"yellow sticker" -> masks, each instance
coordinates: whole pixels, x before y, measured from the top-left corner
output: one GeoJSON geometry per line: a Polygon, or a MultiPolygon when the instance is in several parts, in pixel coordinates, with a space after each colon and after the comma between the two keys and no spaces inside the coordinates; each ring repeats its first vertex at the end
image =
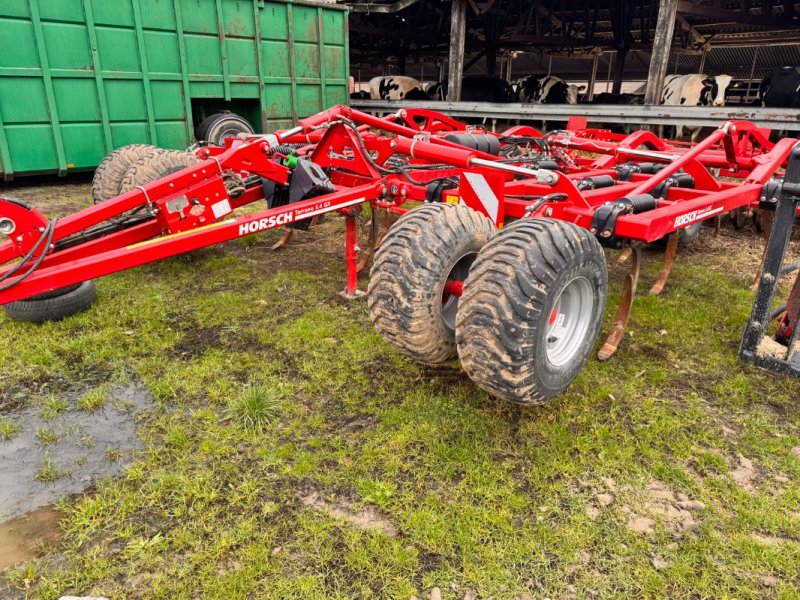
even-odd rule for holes
{"type": "Polygon", "coordinates": [[[173,239],[179,237],[193,233],[217,227],[232,222],[233,218],[228,220],[217,222],[211,224],[180,232],[163,236],[144,241],[131,245],[125,247],[126,250],[134,250],[138,248],[150,245],[167,240],[173,239]]]}
{"type": "Polygon", "coordinates": [[[445,201],[448,204],[458,204],[459,198],[458,196],[451,195],[447,195],[445,201]]]}

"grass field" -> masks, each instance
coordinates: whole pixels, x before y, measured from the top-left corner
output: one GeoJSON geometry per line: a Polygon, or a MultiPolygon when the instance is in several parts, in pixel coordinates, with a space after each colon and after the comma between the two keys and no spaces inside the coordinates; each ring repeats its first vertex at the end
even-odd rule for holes
{"type": "MultiPolygon", "coordinates": [[[[716,239],[709,229],[693,249],[680,255],[663,297],[638,297],[622,350],[607,364],[592,359],[566,394],[543,408],[518,408],[491,398],[469,382],[456,363],[426,368],[400,357],[373,332],[364,301],[348,302],[336,295],[344,282],[342,220],[336,216],[275,254],[268,249],[278,233],[261,234],[99,280],[99,303],[90,312],[41,328],[0,318],[2,379],[0,418],[13,436],[14,412],[2,405],[14,396],[38,403],[44,393],[79,395],[64,411],[101,410],[109,383],[145,386],[156,403],[138,425],[144,446],[121,479],[101,481],[89,493],[60,505],[63,541],[43,557],[5,573],[12,594],[51,599],[67,593],[127,598],[427,598],[436,587],[444,598],[800,598],[800,382],[739,364],[736,348],[753,299],[748,284],[759,258],[756,234],[725,230],[716,239]]],[[[55,215],[85,204],[87,184],[10,190],[55,215]]],[[[656,274],[657,254],[646,254],[643,290],[656,274]]],[[[621,268],[613,267],[612,304],[619,297],[621,268]]]]}

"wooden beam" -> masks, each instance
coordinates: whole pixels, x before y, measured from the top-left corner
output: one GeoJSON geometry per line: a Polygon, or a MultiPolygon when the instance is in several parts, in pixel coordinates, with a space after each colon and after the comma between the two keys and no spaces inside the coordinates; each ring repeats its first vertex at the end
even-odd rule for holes
{"type": "Polygon", "coordinates": [[[722,21],[739,23],[772,29],[784,30],[788,28],[800,27],[800,24],[790,19],[777,19],[772,17],[771,14],[763,15],[752,15],[748,13],[740,11],[736,11],[708,6],[700,5],[696,5],[692,2],[685,0],[679,0],[677,9],[679,13],[689,16],[701,17],[709,19],[718,19],[722,21]]]}
{"type": "Polygon", "coordinates": [[[666,74],[675,24],[676,12],[680,3],[679,0],[659,0],[659,9],[653,45],[652,55],[646,86],[644,104],[660,104],[664,79],[666,74]]]}
{"type": "Polygon", "coordinates": [[[351,12],[362,13],[396,13],[420,1],[421,0],[399,0],[392,4],[380,4],[367,2],[365,3],[354,3],[346,5],[351,12]]]}
{"type": "Polygon", "coordinates": [[[697,44],[704,45],[706,41],[705,37],[700,34],[681,14],[676,16],[677,21],[685,31],[689,33],[694,43],[697,44]]]}
{"type": "Polygon", "coordinates": [[[596,50],[593,55],[592,65],[590,71],[587,88],[586,100],[591,101],[594,95],[594,89],[596,80],[597,70],[599,62],[599,58],[603,51],[597,52],[596,50]]]}
{"type": "Polygon", "coordinates": [[[449,55],[448,86],[447,99],[452,102],[457,102],[461,100],[461,86],[463,73],[466,30],[467,0],[451,0],[451,21],[449,55]]]}

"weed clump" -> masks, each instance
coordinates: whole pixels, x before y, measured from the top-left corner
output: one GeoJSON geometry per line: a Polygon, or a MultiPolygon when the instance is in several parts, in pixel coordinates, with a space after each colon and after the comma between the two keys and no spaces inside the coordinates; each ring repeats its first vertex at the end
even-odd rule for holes
{"type": "Polygon", "coordinates": [[[77,402],[78,408],[86,412],[92,413],[102,407],[106,400],[108,392],[105,385],[94,390],[87,392],[80,397],[77,402]]]}
{"type": "Polygon", "coordinates": [[[225,412],[226,418],[247,429],[261,430],[280,413],[283,398],[279,391],[263,384],[248,384],[239,395],[232,398],[229,402],[225,412]]]}
{"type": "Polygon", "coordinates": [[[0,422],[0,441],[9,441],[13,439],[22,429],[20,425],[13,422],[7,419],[2,419],[0,422]]]}
{"type": "Polygon", "coordinates": [[[46,454],[43,465],[35,474],[35,478],[42,481],[49,482],[57,480],[67,474],[55,466],[49,454],[46,454]]]}
{"type": "Polygon", "coordinates": [[[44,421],[51,421],[68,408],[66,400],[57,397],[53,395],[49,395],[42,403],[42,409],[40,413],[40,418],[44,421]]]}

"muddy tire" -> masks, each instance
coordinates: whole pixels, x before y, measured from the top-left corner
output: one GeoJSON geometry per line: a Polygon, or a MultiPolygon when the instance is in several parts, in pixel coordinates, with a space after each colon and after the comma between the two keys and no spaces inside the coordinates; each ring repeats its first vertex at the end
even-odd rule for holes
{"type": "Polygon", "coordinates": [[[166,150],[158,149],[153,153],[146,154],[129,167],[121,181],[120,188],[120,193],[124,193],[181,170],[197,163],[199,159],[192,153],[178,150],[166,150]]]}
{"type": "Polygon", "coordinates": [[[198,126],[195,132],[195,136],[198,142],[204,142],[219,146],[224,146],[226,137],[235,137],[240,133],[246,133],[250,134],[254,133],[254,129],[250,123],[242,117],[234,113],[217,113],[211,115],[202,121],[198,126]]]}
{"type": "Polygon", "coordinates": [[[14,320],[41,323],[48,321],[57,321],[88,309],[97,299],[95,284],[91,280],[82,283],[42,294],[20,301],[9,303],[3,307],[8,317],[14,320]]]}
{"type": "Polygon", "coordinates": [[[440,363],[456,357],[455,322],[460,298],[445,292],[445,284],[450,280],[463,281],[480,250],[496,232],[494,225],[487,217],[465,206],[442,204],[431,204],[414,209],[400,218],[390,229],[376,254],[370,275],[368,302],[371,320],[384,339],[401,353],[423,363],[440,363]]]}
{"type": "MultiPolygon", "coordinates": [[[[125,193],[190,166],[200,161],[195,155],[189,152],[174,150],[165,150],[157,148],[152,152],[144,155],[129,167],[122,179],[120,186],[120,193],[125,193]]],[[[138,217],[143,214],[144,204],[125,213],[111,220],[123,222],[134,217],[138,217]]]]}
{"type": "Polygon", "coordinates": [[[494,237],[479,254],[465,283],[456,325],[457,347],[462,366],[473,381],[490,394],[518,404],[531,405],[543,404],[563,392],[579,373],[589,356],[602,324],[608,285],[606,260],[597,239],[586,230],[570,223],[548,219],[525,219],[509,225],[494,237]]]}
{"type": "Polygon", "coordinates": [[[96,169],[92,183],[92,199],[95,204],[119,195],[122,181],[129,168],[144,156],[159,151],[155,146],[140,144],[135,144],[122,147],[107,155],[96,169]]]}

